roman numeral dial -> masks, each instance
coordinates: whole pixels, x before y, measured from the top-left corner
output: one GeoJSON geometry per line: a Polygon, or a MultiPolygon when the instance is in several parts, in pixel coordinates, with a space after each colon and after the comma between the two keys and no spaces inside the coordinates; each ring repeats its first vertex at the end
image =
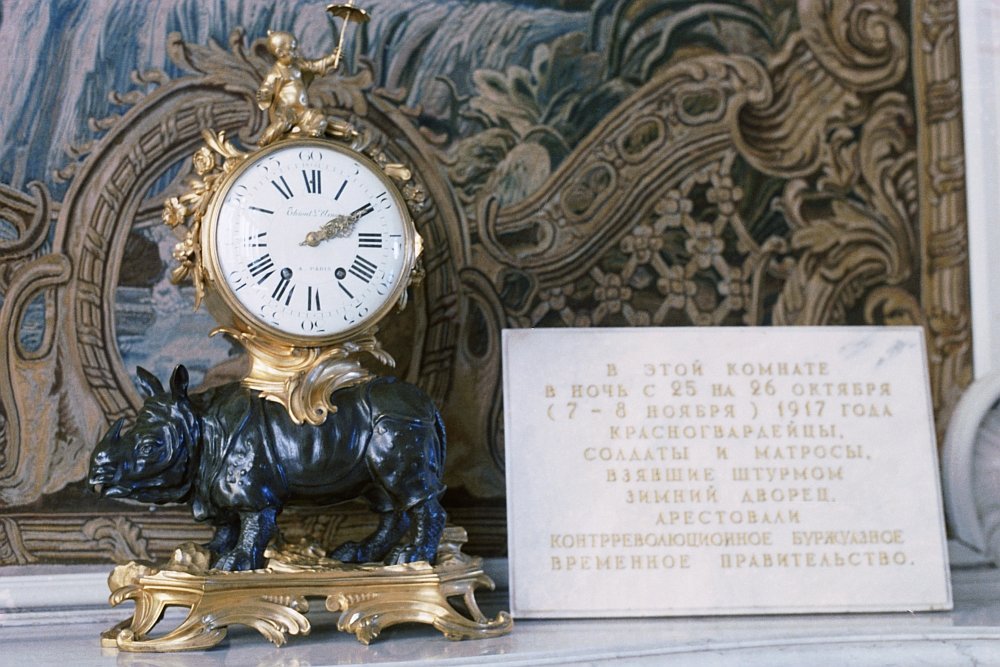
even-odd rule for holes
{"type": "Polygon", "coordinates": [[[274,265],[269,253],[257,258],[257,259],[250,261],[247,265],[248,270],[252,278],[259,278],[259,283],[263,283],[273,273],[274,265]]]}
{"type": "Polygon", "coordinates": [[[361,248],[383,248],[383,236],[382,232],[359,232],[358,237],[358,246],[361,248]]]}
{"type": "Polygon", "coordinates": [[[227,307],[253,331],[255,327],[282,341],[338,340],[365,329],[390,312],[401,295],[413,266],[415,235],[405,205],[392,182],[374,163],[345,147],[320,140],[298,139],[270,145],[251,155],[220,187],[221,205],[216,206],[204,226],[213,257],[208,265],[217,266],[219,289],[227,307]]]}
{"type": "Polygon", "coordinates": [[[277,180],[271,180],[271,183],[284,199],[291,199],[294,195],[293,191],[286,180],[284,175],[280,175],[277,180]]]}
{"type": "Polygon", "coordinates": [[[286,306],[290,305],[292,295],[294,294],[295,288],[291,281],[293,272],[290,268],[286,267],[281,271],[277,284],[271,294],[272,298],[280,302],[283,301],[286,306]]]}
{"type": "Polygon", "coordinates": [[[306,192],[310,194],[321,194],[322,190],[322,172],[316,169],[307,170],[303,169],[302,174],[305,182],[306,192]]]}
{"type": "Polygon", "coordinates": [[[348,271],[350,273],[366,283],[370,282],[374,276],[378,268],[376,264],[361,256],[356,256],[348,271]]]}

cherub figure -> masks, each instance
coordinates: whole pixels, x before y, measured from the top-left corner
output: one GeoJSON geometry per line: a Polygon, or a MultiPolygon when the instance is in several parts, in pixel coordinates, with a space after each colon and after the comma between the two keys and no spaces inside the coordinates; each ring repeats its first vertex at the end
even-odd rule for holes
{"type": "Polygon", "coordinates": [[[268,31],[266,46],[276,61],[266,76],[257,92],[256,97],[259,108],[269,112],[269,123],[258,144],[263,147],[290,132],[296,132],[311,136],[321,136],[326,132],[329,121],[322,111],[310,106],[307,91],[308,85],[313,76],[326,74],[330,69],[335,69],[339,60],[337,51],[316,60],[310,60],[299,57],[297,39],[288,32],[268,31]]]}

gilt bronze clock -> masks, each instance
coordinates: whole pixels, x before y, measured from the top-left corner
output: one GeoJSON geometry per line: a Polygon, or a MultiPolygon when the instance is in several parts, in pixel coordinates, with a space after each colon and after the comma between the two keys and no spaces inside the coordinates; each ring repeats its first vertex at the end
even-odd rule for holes
{"type": "MultiPolygon", "coordinates": [[[[265,43],[276,61],[257,92],[258,105],[269,112],[269,123],[254,150],[240,151],[220,133],[205,132],[206,145],[193,156],[196,174],[186,194],[167,200],[162,218],[170,225],[186,224],[189,232],[174,252],[181,265],[173,274],[175,282],[191,277],[196,286],[196,307],[203,300],[224,333],[239,341],[247,350],[252,364],[243,384],[284,405],[296,423],[321,424],[333,407],[328,396],[335,390],[373,378],[360,359],[363,352],[390,366],[394,363],[375,338],[379,322],[395,308],[406,305],[408,285],[420,276],[418,262],[422,247],[408,208],[419,205],[423,196],[405,165],[387,162],[377,149],[365,148],[358,132],[345,120],[329,116],[309,104],[305,75],[321,75],[338,66],[342,44],[330,55],[312,61],[299,56],[295,38],[287,32],[270,32],[265,43]]],[[[348,20],[365,21],[368,15],[351,5],[329,7],[330,13],[348,20]]]]}
{"type": "Polygon", "coordinates": [[[453,639],[497,636],[511,631],[510,615],[487,619],[473,599],[476,588],[493,585],[479,559],[461,554],[465,530],[447,526],[443,507],[445,439],[444,421],[430,397],[414,384],[377,376],[362,364],[368,354],[389,367],[394,363],[376,339],[379,324],[394,308],[405,306],[408,286],[420,275],[421,241],[409,212],[424,199],[407,166],[389,162],[382,150],[345,120],[309,103],[308,80],[338,67],[346,22],[367,20],[367,14],[350,4],[326,8],[344,21],[334,53],[312,61],[302,57],[290,32],[269,32],[264,44],[275,60],[256,93],[256,105],[269,116],[256,146],[243,151],[221,134],[206,130],[185,192],[165,201],[163,222],[184,232],[174,251],[173,281],[193,280],[196,308],[204,303],[225,333],[244,345],[252,364],[242,381],[189,393],[187,370],[178,364],[167,387],[146,370],[137,371],[145,400],[130,429],[119,419],[100,441],[91,458],[89,483],[101,496],[157,503],[188,502],[196,520],[212,523],[215,537],[206,545],[182,544],[162,570],[134,562],[117,567],[109,579],[113,604],[134,599],[136,614],[103,635],[104,645],[133,651],[172,651],[215,646],[231,623],[249,624],[280,646],[286,634],[309,632],[307,596],[325,597],[327,609],[342,611],[338,626],[367,644],[385,626],[406,622],[430,623],[453,639]],[[286,504],[327,505],[363,497],[377,516],[377,528],[361,541],[348,540],[329,551],[321,545],[287,545],[278,538],[277,519],[286,504]],[[165,606],[189,607],[189,617],[170,633],[151,636],[165,606]],[[450,600],[462,598],[461,610],[450,600]]]}
{"type": "Polygon", "coordinates": [[[391,366],[391,358],[379,347],[375,335],[377,324],[395,307],[404,305],[422,246],[403,197],[390,176],[367,156],[331,139],[291,137],[271,144],[248,156],[219,182],[199,230],[206,304],[223,329],[246,346],[253,365],[243,383],[286,405],[296,422],[321,423],[331,406],[324,398],[332,391],[370,377],[355,355],[365,350],[391,366]]]}

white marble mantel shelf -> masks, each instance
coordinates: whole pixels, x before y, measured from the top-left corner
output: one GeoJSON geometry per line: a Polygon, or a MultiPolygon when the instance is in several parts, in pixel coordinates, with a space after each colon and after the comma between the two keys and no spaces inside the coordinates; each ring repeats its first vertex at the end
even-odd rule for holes
{"type": "MultiPolygon", "coordinates": [[[[491,640],[449,642],[431,628],[419,626],[391,628],[367,648],[348,635],[337,631],[333,614],[310,612],[313,630],[309,636],[290,637],[286,646],[277,649],[252,630],[236,627],[224,643],[212,651],[168,654],[134,654],[100,649],[98,633],[128,615],[128,611],[85,605],[77,611],[53,610],[0,611],[0,665],[79,667],[100,666],[171,667],[204,666],[318,667],[347,664],[390,665],[690,665],[699,666],[736,665],[1000,665],[1000,569],[980,567],[952,571],[956,610],[942,613],[833,615],[620,620],[546,621],[518,621],[513,635],[491,640]]],[[[502,595],[484,598],[484,612],[504,606],[502,595]]],[[[0,609],[11,597],[0,575],[0,609]]],[[[92,597],[95,591],[76,591],[81,601],[92,597]]]]}

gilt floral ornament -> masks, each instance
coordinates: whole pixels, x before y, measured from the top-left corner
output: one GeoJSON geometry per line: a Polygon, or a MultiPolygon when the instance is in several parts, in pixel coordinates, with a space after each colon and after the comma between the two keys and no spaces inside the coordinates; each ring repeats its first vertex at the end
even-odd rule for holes
{"type": "Polygon", "coordinates": [[[192,159],[196,172],[200,177],[210,173],[216,168],[217,164],[216,156],[212,152],[207,146],[203,146],[194,154],[192,159]]]}
{"type": "Polygon", "coordinates": [[[206,129],[202,134],[206,144],[193,153],[192,162],[196,176],[187,179],[185,194],[169,197],[164,203],[161,217],[163,222],[171,228],[186,226],[187,230],[183,240],[176,245],[173,251],[173,258],[180,264],[171,272],[171,280],[175,285],[190,278],[195,288],[195,309],[199,307],[204,297],[206,276],[202,267],[200,240],[201,223],[210,202],[219,185],[221,177],[229,173],[246,158],[247,154],[236,149],[231,142],[226,140],[224,132],[215,133],[206,129]]]}
{"type": "Polygon", "coordinates": [[[183,223],[188,213],[187,208],[178,197],[170,197],[164,204],[162,215],[162,222],[172,228],[177,226],[183,223]]]}

